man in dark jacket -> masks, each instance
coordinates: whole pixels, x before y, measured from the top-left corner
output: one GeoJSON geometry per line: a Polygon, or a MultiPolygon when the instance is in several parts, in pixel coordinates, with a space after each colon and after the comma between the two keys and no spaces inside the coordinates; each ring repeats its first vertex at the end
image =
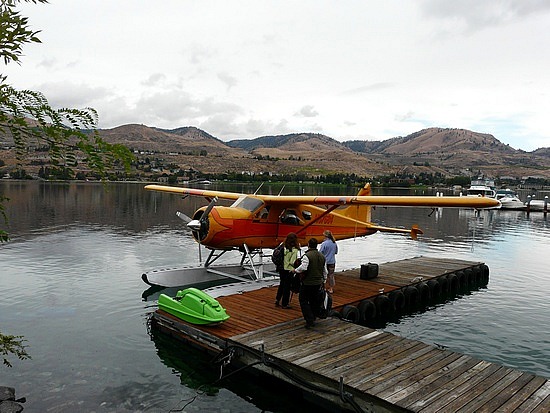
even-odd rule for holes
{"type": "Polygon", "coordinates": [[[318,242],[315,238],[311,238],[308,242],[308,249],[302,257],[302,263],[293,271],[301,275],[302,283],[300,288],[299,299],[301,310],[306,323],[306,328],[310,328],[314,326],[314,322],[320,309],[319,292],[326,280],[327,274],[326,261],[324,256],[317,249],[318,242]]]}

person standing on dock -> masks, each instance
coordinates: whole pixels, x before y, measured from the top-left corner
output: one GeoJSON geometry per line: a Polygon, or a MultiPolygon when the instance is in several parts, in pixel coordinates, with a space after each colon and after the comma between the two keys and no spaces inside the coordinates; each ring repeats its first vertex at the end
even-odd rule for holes
{"type": "Polygon", "coordinates": [[[334,276],[336,260],[335,261],[335,256],[338,252],[338,246],[334,237],[330,230],[325,230],[323,234],[325,238],[321,244],[319,248],[319,252],[325,256],[326,262],[327,272],[328,270],[327,279],[327,284],[325,288],[329,293],[334,293],[333,289],[335,285],[335,278],[334,276]]]}
{"type": "Polygon", "coordinates": [[[298,257],[298,253],[300,248],[297,235],[292,232],[287,235],[284,245],[283,267],[279,270],[280,282],[277,292],[275,305],[277,306],[282,305],[282,309],[290,309],[289,302],[290,301],[291,285],[293,274],[294,264],[298,257]]]}
{"type": "Polygon", "coordinates": [[[308,249],[302,258],[302,263],[293,271],[301,275],[302,282],[299,294],[299,300],[302,313],[306,323],[306,328],[310,328],[314,326],[314,322],[320,309],[319,292],[326,280],[327,273],[326,262],[325,258],[317,249],[318,242],[315,238],[311,238],[308,242],[308,249]]]}

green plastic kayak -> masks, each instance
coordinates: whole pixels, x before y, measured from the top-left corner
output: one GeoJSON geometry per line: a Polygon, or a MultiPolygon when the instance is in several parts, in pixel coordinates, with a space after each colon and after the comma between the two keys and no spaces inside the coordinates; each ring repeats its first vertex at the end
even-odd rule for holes
{"type": "Polygon", "coordinates": [[[175,297],[173,298],[161,293],[158,300],[159,309],[171,314],[187,322],[194,324],[217,324],[226,320],[230,317],[224,308],[220,305],[218,301],[201,290],[194,288],[186,288],[188,289],[178,291],[175,297]]]}

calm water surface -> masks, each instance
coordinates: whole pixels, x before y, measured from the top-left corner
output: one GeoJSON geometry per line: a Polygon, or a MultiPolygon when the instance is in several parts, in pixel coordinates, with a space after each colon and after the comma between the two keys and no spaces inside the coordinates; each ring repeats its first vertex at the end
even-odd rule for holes
{"type": "MultiPolygon", "coordinates": [[[[140,279],[142,271],[197,262],[197,247],[175,214],[178,209],[189,215],[204,202],[191,197],[183,201],[174,195],[147,193],[141,184],[114,184],[105,190],[98,184],[53,184],[33,182],[0,182],[0,194],[9,197],[8,210],[12,240],[0,246],[0,332],[25,337],[32,360],[20,361],[11,358],[14,368],[0,367],[0,385],[15,386],[18,397],[26,397],[25,412],[160,412],[180,409],[189,402],[184,411],[261,412],[320,411],[316,408],[287,394],[282,398],[274,383],[259,383],[244,374],[216,383],[219,372],[211,366],[209,357],[163,336],[149,333],[148,322],[157,302],[141,298],[148,288],[140,279]]],[[[468,210],[445,209],[379,208],[372,215],[379,224],[408,227],[416,222],[426,232],[417,242],[400,235],[378,234],[364,238],[339,242],[338,269],[352,268],[366,262],[382,262],[424,255],[487,262],[491,272],[488,286],[382,326],[386,331],[437,345],[514,368],[550,378],[550,306],[548,298],[550,287],[550,224],[542,214],[507,211],[485,211],[479,216],[468,210]]],[[[310,193],[321,190],[331,193],[327,188],[286,188],[285,193],[310,193]]],[[[250,186],[224,187],[233,191],[254,191],[250,186]]],[[[278,193],[279,188],[261,188],[266,192],[278,193]]]]}

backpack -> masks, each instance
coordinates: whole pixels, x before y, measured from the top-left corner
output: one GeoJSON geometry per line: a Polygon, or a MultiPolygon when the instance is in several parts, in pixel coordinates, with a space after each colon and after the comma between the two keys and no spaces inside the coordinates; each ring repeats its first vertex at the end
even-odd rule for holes
{"type": "Polygon", "coordinates": [[[318,298],[320,306],[319,309],[318,317],[322,319],[327,318],[330,313],[332,309],[332,298],[330,294],[326,292],[324,288],[322,286],[319,292],[319,296],[318,298]]]}
{"type": "Polygon", "coordinates": [[[272,261],[275,265],[277,270],[279,270],[283,269],[284,259],[284,243],[280,243],[275,249],[274,248],[271,259],[272,261]]]}

